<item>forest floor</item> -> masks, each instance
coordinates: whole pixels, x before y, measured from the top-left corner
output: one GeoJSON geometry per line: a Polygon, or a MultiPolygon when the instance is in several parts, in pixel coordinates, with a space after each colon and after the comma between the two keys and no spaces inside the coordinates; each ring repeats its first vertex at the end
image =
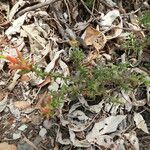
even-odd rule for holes
{"type": "Polygon", "coordinates": [[[146,0],[45,0],[1,0],[0,3],[0,136],[0,150],[87,150],[150,150],[150,123],[149,119],[150,107],[150,3],[146,0]]]}

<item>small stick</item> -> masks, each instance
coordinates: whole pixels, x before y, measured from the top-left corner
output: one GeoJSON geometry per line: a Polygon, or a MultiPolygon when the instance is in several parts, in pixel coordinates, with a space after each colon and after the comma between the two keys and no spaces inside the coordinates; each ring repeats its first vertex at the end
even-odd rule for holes
{"type": "Polygon", "coordinates": [[[48,1],[41,3],[39,3],[30,7],[28,7],[22,10],[16,14],[17,17],[21,16],[25,13],[29,11],[32,11],[39,8],[52,4],[61,0],[48,0],[48,1]]]}

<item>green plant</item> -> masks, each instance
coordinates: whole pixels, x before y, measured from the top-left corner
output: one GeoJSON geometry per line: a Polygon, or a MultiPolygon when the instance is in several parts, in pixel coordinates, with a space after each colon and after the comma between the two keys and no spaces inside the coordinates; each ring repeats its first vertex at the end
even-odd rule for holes
{"type": "Polygon", "coordinates": [[[145,25],[143,26],[149,29],[150,27],[150,11],[146,11],[144,12],[143,12],[142,16],[140,18],[140,23],[143,25],[145,25]]]}
{"type": "Polygon", "coordinates": [[[137,53],[141,51],[143,49],[144,45],[142,43],[143,41],[142,40],[138,40],[134,35],[130,35],[127,39],[123,45],[123,48],[129,51],[132,51],[137,53]]]}
{"type": "Polygon", "coordinates": [[[64,80],[64,84],[57,90],[59,91],[49,91],[49,93],[51,97],[51,99],[47,105],[43,108],[41,108],[42,112],[52,115],[56,109],[60,106],[61,102],[67,97],[71,99],[73,99],[79,94],[81,94],[93,100],[96,100],[96,97],[107,97],[109,96],[110,101],[111,101],[115,103],[119,103],[119,101],[116,97],[108,95],[107,91],[120,91],[121,89],[126,90],[130,90],[134,89],[143,84],[144,85],[149,85],[150,81],[149,80],[146,76],[137,74],[138,73],[132,72],[129,64],[123,64],[121,63],[117,65],[112,64],[110,65],[101,65],[88,68],[88,67],[84,65],[85,54],[84,53],[81,49],[75,48],[73,50],[70,58],[72,63],[71,76],[65,77],[61,74],[53,72],[52,72],[48,74],[46,73],[41,69],[37,67],[39,66],[33,65],[30,71],[35,72],[38,77],[39,75],[42,79],[43,78],[49,75],[54,82],[58,77],[64,80]]]}
{"type": "Polygon", "coordinates": [[[56,109],[60,104],[66,97],[73,99],[79,94],[83,94],[84,96],[94,100],[97,98],[95,97],[101,97],[103,94],[103,97],[107,97],[109,96],[110,101],[114,102],[115,103],[120,103],[118,98],[108,95],[107,91],[120,91],[121,89],[126,90],[132,90],[136,88],[141,85],[148,85],[149,81],[146,76],[137,74],[138,73],[132,72],[131,73],[130,65],[128,64],[108,65],[98,66],[91,68],[90,69],[83,65],[83,59],[85,56],[82,50],[76,49],[78,50],[73,51],[72,54],[71,58],[74,65],[74,67],[72,70],[73,74],[69,77],[65,78],[65,84],[57,91],[51,91],[50,94],[53,97],[51,103],[51,108],[56,109]]]}
{"type": "Polygon", "coordinates": [[[93,2],[93,0],[85,0],[85,4],[90,8],[92,8],[93,2]]]}

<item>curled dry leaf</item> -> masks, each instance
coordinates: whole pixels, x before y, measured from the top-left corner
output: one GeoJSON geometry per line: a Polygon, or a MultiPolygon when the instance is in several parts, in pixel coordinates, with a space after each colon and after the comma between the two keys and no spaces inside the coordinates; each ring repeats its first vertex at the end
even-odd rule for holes
{"type": "Polygon", "coordinates": [[[101,32],[97,30],[90,26],[89,27],[88,26],[82,36],[83,39],[86,45],[93,45],[96,50],[98,51],[104,47],[106,42],[106,38],[104,34],[101,32]]]}
{"type": "Polygon", "coordinates": [[[104,30],[108,31],[109,29],[112,25],[112,24],[116,18],[120,16],[119,10],[115,9],[116,10],[109,11],[106,15],[101,18],[100,24],[103,30],[104,30]]]}
{"type": "Polygon", "coordinates": [[[77,147],[87,147],[85,148],[90,147],[90,143],[85,139],[86,140],[78,140],[76,137],[75,133],[70,129],[69,128],[70,139],[74,146],[77,147]]]}
{"type": "Polygon", "coordinates": [[[59,59],[60,55],[60,54],[64,52],[63,48],[62,50],[59,51],[55,53],[54,57],[50,63],[46,66],[45,71],[47,73],[48,73],[53,69],[54,69],[56,61],[59,59]]]}
{"type": "Polygon", "coordinates": [[[62,138],[62,133],[60,132],[58,132],[57,139],[58,142],[64,145],[68,145],[72,143],[71,142],[68,138],[62,138]]]}
{"type": "Polygon", "coordinates": [[[120,36],[123,30],[123,22],[121,17],[119,17],[119,18],[120,21],[118,25],[113,25],[113,26],[109,32],[111,33],[107,36],[106,37],[107,40],[110,40],[115,38],[119,36],[119,34],[120,36]]]}
{"type": "Polygon", "coordinates": [[[91,112],[98,113],[100,112],[103,106],[104,102],[103,100],[99,103],[95,105],[88,105],[88,104],[84,97],[82,97],[84,96],[80,94],[79,96],[78,94],[78,99],[82,106],[91,111],[91,112]]]}
{"type": "Polygon", "coordinates": [[[67,66],[65,62],[63,62],[60,58],[59,63],[59,64],[63,72],[64,76],[65,77],[70,75],[69,67],[67,66]]]}
{"type": "Polygon", "coordinates": [[[20,32],[21,27],[24,23],[27,17],[27,13],[25,13],[25,14],[15,20],[12,24],[13,25],[9,27],[5,32],[5,33],[7,36],[11,36],[12,35],[20,32]]]}
{"type": "Polygon", "coordinates": [[[32,104],[27,101],[16,101],[15,103],[14,101],[14,106],[18,108],[19,110],[23,110],[31,106],[31,105],[32,104]]]}
{"type": "Polygon", "coordinates": [[[136,124],[136,127],[142,130],[146,133],[149,133],[147,126],[143,117],[140,113],[134,113],[134,120],[136,124]]]}
{"type": "Polygon", "coordinates": [[[20,6],[24,6],[26,2],[21,0],[19,0],[19,1],[15,3],[10,11],[9,16],[9,20],[11,21],[14,16],[19,9],[20,6]]]}

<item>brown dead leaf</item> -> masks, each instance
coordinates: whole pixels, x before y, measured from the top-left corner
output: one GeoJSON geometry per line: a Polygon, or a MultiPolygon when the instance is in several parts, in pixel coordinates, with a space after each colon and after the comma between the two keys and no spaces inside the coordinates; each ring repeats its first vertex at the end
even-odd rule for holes
{"type": "Polygon", "coordinates": [[[52,96],[48,94],[48,92],[47,91],[43,92],[45,93],[39,94],[39,98],[38,102],[35,107],[35,108],[40,109],[38,108],[44,107],[52,100],[52,96]]]}
{"type": "Polygon", "coordinates": [[[41,88],[51,82],[51,78],[50,77],[46,77],[44,81],[38,85],[36,85],[40,88],[41,88]]]}
{"type": "Polygon", "coordinates": [[[5,141],[4,143],[0,143],[0,150],[17,150],[17,147],[15,145],[6,143],[5,141]]]}
{"type": "Polygon", "coordinates": [[[27,74],[23,74],[20,79],[21,81],[26,82],[30,81],[30,79],[28,75],[27,74]]]}
{"type": "Polygon", "coordinates": [[[93,45],[96,50],[98,51],[104,47],[106,42],[106,40],[105,35],[101,32],[97,30],[90,26],[89,27],[88,26],[83,34],[84,39],[83,39],[86,45],[93,45]]]}
{"type": "Polygon", "coordinates": [[[92,60],[96,59],[98,56],[98,52],[97,51],[93,51],[89,53],[87,57],[84,61],[84,64],[88,64],[92,62],[92,60]]]}
{"type": "Polygon", "coordinates": [[[16,101],[15,103],[14,101],[14,106],[21,110],[23,110],[31,106],[31,104],[27,101],[16,101]]]}

